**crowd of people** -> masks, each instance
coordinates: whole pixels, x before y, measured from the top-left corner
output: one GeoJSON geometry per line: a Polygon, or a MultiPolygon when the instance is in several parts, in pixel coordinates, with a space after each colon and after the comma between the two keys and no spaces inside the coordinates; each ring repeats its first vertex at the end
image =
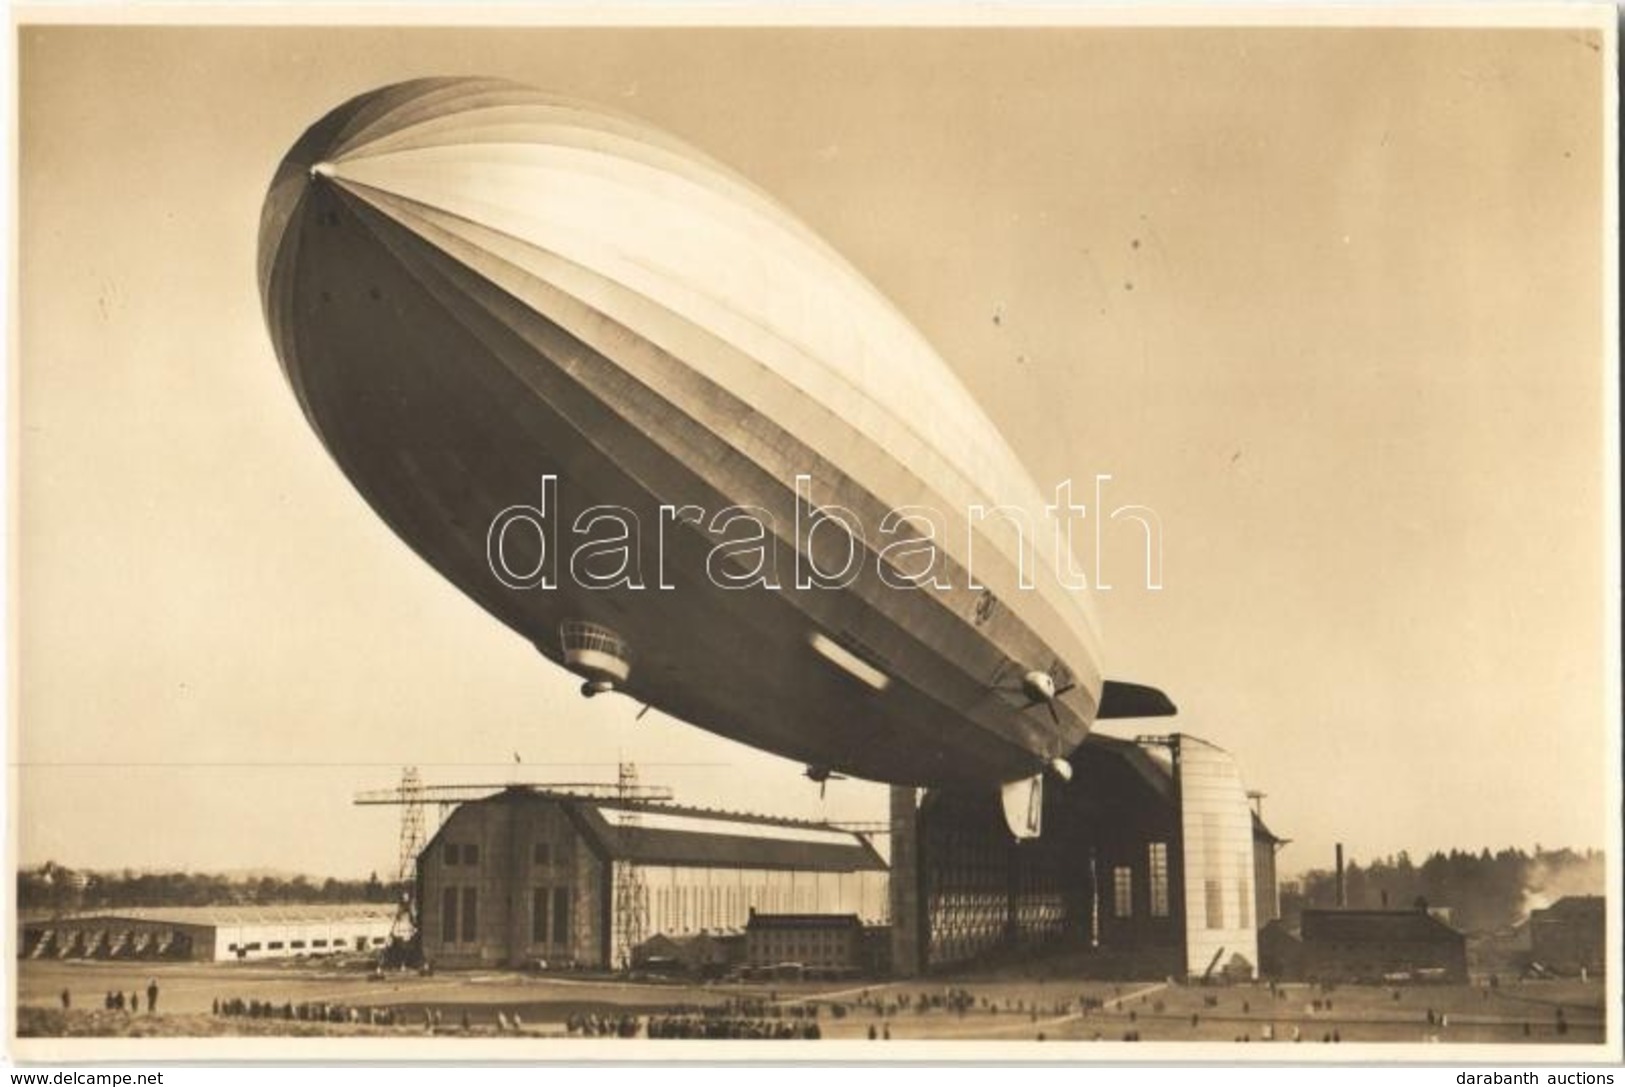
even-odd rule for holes
{"type": "Polygon", "coordinates": [[[266,1000],[233,998],[217,999],[212,1002],[212,1013],[216,1016],[308,1022],[364,1024],[379,1026],[393,1026],[407,1021],[398,1009],[390,1007],[361,1007],[325,1002],[275,1002],[266,1000]]]}
{"type": "Polygon", "coordinates": [[[818,1022],[811,1018],[799,1020],[749,1018],[723,1015],[680,1015],[676,1016],[651,1016],[647,1023],[647,1037],[653,1039],[676,1038],[719,1039],[818,1040],[822,1035],[818,1022]]]}
{"type": "Polygon", "coordinates": [[[572,1036],[637,1038],[642,1030],[642,1018],[630,1014],[614,1015],[587,1014],[571,1014],[566,1020],[567,1033],[572,1036]]]}
{"type": "Polygon", "coordinates": [[[820,1007],[816,1004],[780,1003],[771,997],[765,999],[758,997],[737,997],[712,1005],[674,1005],[660,1014],[643,1017],[629,1014],[601,1015],[590,1013],[574,1014],[565,1019],[568,1035],[584,1037],[737,1039],[795,1039],[814,1040],[823,1037],[818,1021],[820,1007]]]}
{"type": "MultiPolygon", "coordinates": [[[[711,1003],[670,1003],[653,1012],[577,1012],[562,1023],[568,1035],[581,1038],[820,1039],[829,1036],[890,1040],[899,1015],[1016,1015],[1033,1022],[1031,1037],[1042,1042],[1056,1023],[1071,1019],[1085,1020],[1062,1032],[1062,1037],[1120,1037],[1125,1041],[1140,1041],[1142,1023],[1159,1020],[1188,1026],[1192,1035],[1221,1023],[1234,1023],[1234,1042],[1275,1041],[1339,1043],[1348,1013],[1335,1004],[1330,983],[1314,986],[1301,1005],[1293,1001],[1279,1018],[1270,1009],[1288,1003],[1288,991],[1270,983],[1272,1000],[1256,989],[1201,992],[1200,1008],[1171,1010],[1162,993],[1154,987],[1039,999],[979,995],[960,987],[908,991],[886,986],[799,998],[777,992],[729,996],[711,1003]],[[855,1017],[860,1024],[828,1023],[855,1017]]],[[[427,1033],[557,1035],[560,1025],[555,1019],[527,1027],[519,1013],[473,1006],[482,1021],[473,1023],[468,1007],[447,1013],[459,1017],[446,1024],[436,1008],[230,998],[213,1000],[212,1014],[221,1017],[422,1029],[427,1033]]],[[[156,1013],[159,994],[155,978],[144,991],[107,991],[103,1007],[123,1014],[156,1013]]],[[[1455,1015],[1427,1006],[1386,1020],[1398,1024],[1414,1014],[1426,1027],[1425,1041],[1440,1041],[1455,1015]]],[[[1561,1037],[1572,1030],[1563,1006],[1554,1006],[1550,1030],[1561,1037]]],[[[64,988],[59,995],[64,1011],[73,1007],[73,994],[64,988]]],[[[1532,1036],[1539,1028],[1527,1020],[1521,1024],[1524,1037],[1532,1036]]],[[[1392,989],[1392,1000],[1401,1001],[1402,993],[1392,989]]]]}
{"type": "MultiPolygon", "coordinates": [[[[1010,1014],[1025,1015],[1035,1021],[1040,1014],[1062,1016],[1076,1013],[1085,1014],[1105,1008],[1106,1003],[1101,997],[1084,994],[1076,998],[1045,1002],[1020,999],[979,997],[964,988],[950,987],[939,991],[901,992],[885,997],[877,997],[864,990],[853,1002],[856,1009],[864,1009],[883,1020],[909,1010],[918,1015],[942,1010],[963,1017],[978,1010],[989,1015],[1010,1014]]],[[[846,1005],[836,1003],[831,1009],[838,1018],[846,1013],[846,1005]]]]}

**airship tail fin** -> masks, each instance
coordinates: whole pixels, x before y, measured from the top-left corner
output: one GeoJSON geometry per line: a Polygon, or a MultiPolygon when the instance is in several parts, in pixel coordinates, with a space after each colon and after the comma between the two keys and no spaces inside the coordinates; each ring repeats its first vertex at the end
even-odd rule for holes
{"type": "Polygon", "coordinates": [[[1166,694],[1157,688],[1125,682],[1108,680],[1104,684],[1100,707],[1096,717],[1100,719],[1138,718],[1172,716],[1177,714],[1177,707],[1166,694]]]}
{"type": "Polygon", "coordinates": [[[1001,786],[1003,811],[1008,826],[1015,839],[1022,840],[1037,838],[1041,833],[1043,789],[1043,774],[1039,773],[1027,778],[1007,783],[1001,786]]]}

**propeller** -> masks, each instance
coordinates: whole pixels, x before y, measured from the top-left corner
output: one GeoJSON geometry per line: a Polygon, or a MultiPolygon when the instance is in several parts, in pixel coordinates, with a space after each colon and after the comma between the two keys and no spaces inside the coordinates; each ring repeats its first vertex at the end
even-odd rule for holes
{"type": "Polygon", "coordinates": [[[820,785],[820,800],[824,799],[828,781],[832,779],[837,780],[845,780],[847,776],[835,773],[828,766],[807,765],[803,775],[820,785]]]}
{"type": "Polygon", "coordinates": [[[1053,678],[1046,672],[1034,670],[1024,674],[1022,681],[1022,686],[1029,699],[1029,707],[1042,703],[1048,710],[1053,722],[1059,727],[1060,722],[1055,704],[1059,692],[1053,678]]]}
{"type": "Polygon", "coordinates": [[[1026,697],[1027,703],[1023,708],[1028,709],[1041,705],[1046,706],[1054,724],[1060,725],[1059,715],[1055,704],[1057,699],[1075,686],[1065,669],[1058,664],[1057,668],[1063,677],[1067,677],[1064,682],[1058,683],[1054,672],[1035,669],[1025,672],[1016,684],[1002,683],[995,678],[994,689],[1026,697]]]}

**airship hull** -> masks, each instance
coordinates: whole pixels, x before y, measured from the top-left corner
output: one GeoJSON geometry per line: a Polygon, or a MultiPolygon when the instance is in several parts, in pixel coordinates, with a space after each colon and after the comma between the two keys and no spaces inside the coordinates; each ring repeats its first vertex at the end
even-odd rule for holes
{"type": "Polygon", "coordinates": [[[614,632],[630,651],[615,688],[689,723],[811,765],[896,784],[954,785],[1024,778],[1081,743],[1100,704],[1098,641],[1086,606],[1060,584],[1036,490],[991,424],[907,322],[805,228],[726,170],[640,124],[493,81],[442,80],[386,88],[343,105],[311,129],[286,158],[268,196],[261,241],[261,290],[275,348],[307,417],[342,470],[393,531],[471,598],[554,660],[572,666],[560,629],[583,622],[614,632]],[[492,569],[492,524],[517,504],[545,513],[549,584],[507,585],[492,569]],[[627,576],[610,589],[573,575],[575,530],[604,508],[625,512],[627,576]],[[771,577],[730,589],[718,513],[748,509],[765,527],[771,577]],[[941,558],[929,584],[898,588],[884,544],[927,523],[941,558]],[[849,510],[866,533],[850,554],[840,533],[801,531],[816,518],[810,503],[849,510]],[[1036,706],[1020,679],[1034,669],[1064,680],[1054,702],[1036,706]],[[853,569],[840,586],[797,587],[799,571],[853,569]],[[1021,535],[995,510],[1028,512],[1028,538],[1021,535]]]}

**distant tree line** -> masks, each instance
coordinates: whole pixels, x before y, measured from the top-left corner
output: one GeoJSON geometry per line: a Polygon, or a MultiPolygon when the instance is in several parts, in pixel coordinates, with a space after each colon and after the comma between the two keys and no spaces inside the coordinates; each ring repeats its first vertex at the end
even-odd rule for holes
{"type": "Polygon", "coordinates": [[[119,908],[227,905],[285,905],[318,903],[395,902],[403,890],[400,884],[382,882],[375,871],[366,879],[327,879],[318,881],[302,875],[288,876],[267,875],[234,877],[216,874],[175,872],[104,872],[76,871],[48,862],[39,868],[19,870],[17,877],[18,910],[33,913],[56,913],[119,908]]]}
{"type": "MultiPolygon", "coordinates": [[[[1345,899],[1349,908],[1449,907],[1454,926],[1465,931],[1491,931],[1516,925],[1531,912],[1570,894],[1602,894],[1604,885],[1603,855],[1600,851],[1544,850],[1537,846],[1533,855],[1521,849],[1436,852],[1418,865],[1404,852],[1362,865],[1351,859],[1345,865],[1345,899]]],[[[1295,891],[1282,890],[1283,914],[1290,923],[1303,908],[1329,908],[1337,905],[1335,869],[1314,869],[1305,873],[1295,891]]]]}

